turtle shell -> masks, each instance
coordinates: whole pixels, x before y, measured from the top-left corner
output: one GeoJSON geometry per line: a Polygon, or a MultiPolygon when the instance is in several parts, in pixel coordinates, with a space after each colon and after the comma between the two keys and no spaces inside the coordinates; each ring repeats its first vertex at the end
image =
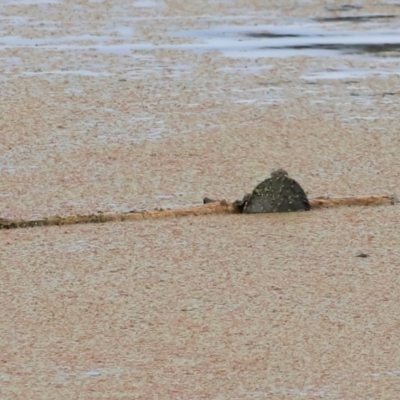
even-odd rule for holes
{"type": "Polygon", "coordinates": [[[262,213],[285,212],[299,211],[302,210],[306,211],[310,210],[310,205],[306,193],[296,181],[286,176],[276,176],[267,179],[257,185],[247,200],[243,209],[243,213],[262,213]]]}

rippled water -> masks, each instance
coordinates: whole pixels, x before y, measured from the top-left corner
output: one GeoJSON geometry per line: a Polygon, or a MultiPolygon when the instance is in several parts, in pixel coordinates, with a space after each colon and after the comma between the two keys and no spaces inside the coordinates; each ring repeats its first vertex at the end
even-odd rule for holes
{"type": "MultiPolygon", "coordinates": [[[[96,53],[117,55],[122,59],[126,56],[146,62],[145,53],[157,50],[196,51],[200,52],[218,51],[232,58],[269,58],[303,56],[315,57],[360,56],[366,55],[378,57],[382,54],[387,58],[397,58],[400,54],[400,38],[399,17],[394,14],[369,14],[364,12],[362,6],[346,4],[339,6],[322,8],[328,16],[313,18],[302,18],[284,17],[266,13],[265,20],[271,23],[260,25],[254,12],[243,13],[242,9],[236,10],[241,15],[211,16],[202,17],[211,25],[209,29],[179,29],[174,23],[180,17],[169,17],[164,13],[167,7],[164,1],[150,0],[121,3],[109,9],[109,21],[102,19],[94,26],[88,23],[84,28],[85,34],[63,34],[64,28],[63,23],[42,18],[40,13],[33,12],[32,5],[47,11],[61,2],[54,0],[7,0],[0,7],[0,25],[2,29],[0,41],[0,50],[25,48],[46,54],[55,51],[87,57],[96,53]],[[187,38],[187,43],[158,43],[145,40],[135,33],[135,23],[145,21],[170,20],[168,34],[172,37],[187,38]],[[1,11],[11,5],[27,6],[28,16],[14,15],[8,11],[6,16],[1,11]],[[151,11],[151,15],[128,16],[132,14],[132,9],[151,11]],[[36,34],[16,34],[21,27],[32,29],[36,34]]],[[[3,67],[8,71],[17,68],[28,74],[69,74],[99,76],[106,76],[110,74],[106,65],[95,65],[80,58],[80,68],[67,67],[60,69],[55,68],[51,69],[38,65],[33,69],[24,64],[24,60],[13,57],[0,60],[3,67]]],[[[70,12],[77,13],[84,10],[84,6],[76,6],[70,12]]],[[[68,26],[68,31],[81,30],[71,22],[68,26]]],[[[340,78],[340,74],[332,74],[331,78],[340,78]]],[[[359,76],[363,77],[366,71],[361,71],[359,76]]],[[[146,56],[151,66],[151,56],[146,56]]],[[[125,70],[122,62],[120,70],[125,70]]],[[[234,2],[230,2],[234,11],[234,2]]]]}

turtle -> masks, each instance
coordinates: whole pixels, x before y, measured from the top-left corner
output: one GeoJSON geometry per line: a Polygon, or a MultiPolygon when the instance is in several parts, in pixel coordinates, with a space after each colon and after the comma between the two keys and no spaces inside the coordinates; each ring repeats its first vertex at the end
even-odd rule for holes
{"type": "Polygon", "coordinates": [[[247,214],[256,213],[290,212],[293,211],[310,211],[310,205],[306,193],[298,183],[293,179],[289,177],[286,170],[281,168],[272,170],[271,177],[266,179],[255,187],[252,193],[246,194],[242,200],[235,201],[234,205],[239,208],[242,212],[247,214]]]}

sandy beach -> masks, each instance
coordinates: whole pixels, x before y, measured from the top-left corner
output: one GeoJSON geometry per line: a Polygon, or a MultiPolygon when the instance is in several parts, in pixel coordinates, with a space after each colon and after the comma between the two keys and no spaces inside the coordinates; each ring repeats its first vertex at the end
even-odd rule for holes
{"type": "MultiPolygon", "coordinates": [[[[62,1],[18,2],[9,0],[0,5],[0,81],[0,217],[13,219],[178,207],[201,204],[203,196],[234,201],[268,176],[272,168],[283,167],[301,184],[310,198],[321,196],[400,195],[400,142],[398,132],[399,97],[398,48],[377,46],[395,40],[400,23],[400,8],[394,4],[346,7],[342,3],[286,2],[283,7],[267,1],[62,1]]],[[[299,213],[255,215],[213,215],[162,220],[21,229],[0,232],[0,399],[396,399],[400,389],[399,237],[400,207],[394,206],[338,208],[299,213]]]]}

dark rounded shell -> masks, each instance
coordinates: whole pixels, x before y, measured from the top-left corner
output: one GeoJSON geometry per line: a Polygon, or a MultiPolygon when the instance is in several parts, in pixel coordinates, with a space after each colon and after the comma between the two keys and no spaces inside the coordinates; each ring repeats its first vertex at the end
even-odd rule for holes
{"type": "Polygon", "coordinates": [[[306,211],[310,210],[310,205],[306,194],[300,185],[295,180],[290,178],[287,176],[276,176],[267,179],[257,185],[247,200],[243,208],[243,213],[262,213],[285,212],[298,211],[302,210],[306,211]]]}

